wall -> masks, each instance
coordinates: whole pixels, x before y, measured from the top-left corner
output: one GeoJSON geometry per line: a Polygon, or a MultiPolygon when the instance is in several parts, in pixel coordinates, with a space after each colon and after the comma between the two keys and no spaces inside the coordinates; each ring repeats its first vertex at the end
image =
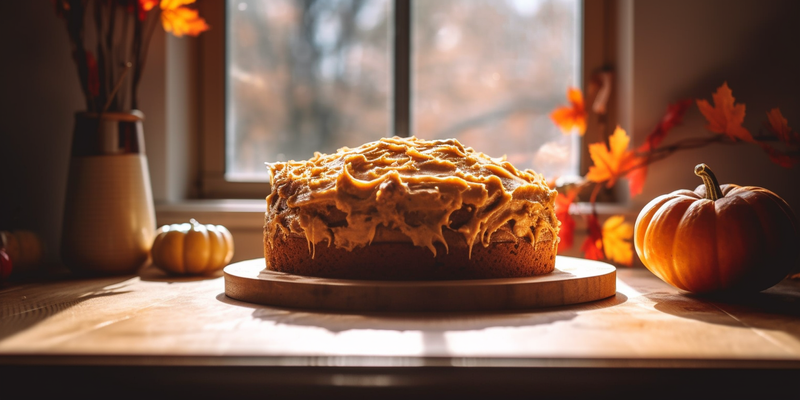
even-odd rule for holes
{"type": "MultiPolygon", "coordinates": [[[[726,80],[737,102],[746,103],[745,127],[754,133],[763,128],[767,111],[779,106],[790,126],[800,131],[800,30],[800,2],[788,0],[746,1],[704,0],[675,0],[671,1],[635,1],[634,6],[633,46],[634,52],[632,104],[632,128],[638,145],[664,114],[668,103],[686,98],[711,100],[711,95],[726,80]]],[[[785,169],[772,163],[759,147],[742,145],[737,146],[716,145],[679,153],[651,166],[643,194],[632,200],[632,209],[638,210],[651,199],[661,194],[682,188],[694,189],[701,182],[693,173],[693,166],[704,161],[714,170],[721,183],[733,183],[766,187],[781,195],[795,210],[800,211],[799,167],[785,169]]],[[[685,117],[685,123],[670,134],[668,141],[708,134],[704,127],[706,121],[695,105],[685,117]]]]}
{"type": "MultiPolygon", "coordinates": [[[[4,57],[0,69],[0,171],[4,171],[0,194],[0,229],[30,229],[40,234],[45,243],[47,261],[57,262],[74,112],[85,108],[64,22],[56,16],[50,0],[8,2],[0,16],[0,35],[6,39],[0,45],[4,57]],[[23,35],[24,39],[12,40],[23,35]]],[[[191,70],[179,71],[196,52],[193,38],[176,39],[156,29],[140,89],[140,107],[145,115],[145,141],[155,202],[175,201],[188,197],[193,189],[191,174],[196,174],[196,140],[191,133],[196,131],[193,114],[197,106],[192,86],[186,82],[197,78],[191,70]],[[171,69],[166,68],[167,62],[175,60],[171,69]]]]}
{"type": "MultiPolygon", "coordinates": [[[[791,126],[800,130],[800,48],[797,44],[800,37],[800,2],[789,0],[628,1],[633,19],[633,54],[627,69],[633,72],[627,76],[630,97],[621,104],[633,104],[626,114],[637,145],[662,116],[668,103],[684,98],[710,98],[717,87],[727,80],[737,99],[747,104],[746,128],[757,132],[769,108],[780,107],[791,126]]],[[[0,16],[3,61],[0,67],[0,168],[0,229],[27,228],[41,233],[49,249],[48,260],[57,260],[73,113],[84,107],[63,21],[56,18],[49,0],[7,2],[0,16]]],[[[186,132],[194,129],[193,121],[184,115],[195,107],[170,97],[190,80],[177,69],[166,69],[167,60],[192,53],[189,42],[171,41],[159,32],[153,43],[151,56],[142,86],[147,147],[155,198],[161,201],[179,200],[192,192],[194,147],[186,132]],[[174,141],[175,129],[190,142],[174,141]],[[175,152],[184,158],[170,158],[175,152]]],[[[644,193],[629,202],[634,215],[652,197],[680,188],[693,188],[700,183],[691,170],[696,163],[705,162],[713,167],[721,181],[764,186],[783,196],[796,210],[800,210],[800,191],[797,187],[798,169],[785,170],[770,163],[761,151],[743,146],[716,146],[677,154],[652,166],[644,193]]],[[[703,116],[694,107],[688,114],[684,125],[672,131],[670,140],[705,133],[703,116]]],[[[253,241],[259,235],[249,235],[247,241],[253,241]]],[[[246,246],[258,251],[258,245],[246,246]]]]}

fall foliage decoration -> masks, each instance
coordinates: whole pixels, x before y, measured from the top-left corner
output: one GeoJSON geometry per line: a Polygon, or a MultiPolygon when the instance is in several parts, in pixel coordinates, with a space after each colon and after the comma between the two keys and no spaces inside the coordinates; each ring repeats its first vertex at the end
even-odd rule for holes
{"type": "Polygon", "coordinates": [[[607,187],[613,187],[623,171],[628,171],[638,161],[632,151],[628,149],[630,138],[625,131],[618,126],[608,140],[609,144],[607,147],[605,143],[595,143],[588,146],[589,153],[594,165],[591,166],[585,178],[590,181],[598,183],[605,182],[607,187]]]}
{"type": "Polygon", "coordinates": [[[570,135],[575,129],[579,135],[583,136],[586,130],[587,124],[587,112],[585,109],[583,94],[578,88],[570,87],[567,92],[568,101],[570,102],[570,106],[563,106],[556,109],[550,114],[551,118],[562,131],[566,135],[570,135]]]}
{"type": "MultiPolygon", "coordinates": [[[[610,216],[601,225],[596,210],[597,197],[602,187],[612,188],[622,179],[627,179],[629,194],[632,198],[641,193],[647,177],[647,169],[649,165],[665,158],[678,151],[703,147],[715,143],[758,145],[775,164],[788,168],[794,166],[800,158],[800,135],[791,128],[779,109],[775,107],[766,113],[765,129],[755,135],[744,127],[746,104],[737,102],[730,87],[725,81],[712,95],[712,103],[705,99],[682,99],[668,106],[665,114],[648,135],[643,143],[634,149],[631,145],[631,138],[625,130],[618,126],[604,141],[587,144],[592,163],[587,174],[577,183],[567,188],[562,188],[556,203],[556,213],[561,223],[559,251],[567,250],[574,245],[575,225],[571,205],[579,200],[579,194],[592,185],[588,199],[592,210],[586,217],[587,237],[580,248],[586,258],[611,261],[623,265],[632,265],[633,260],[632,237],[635,230],[619,215],[610,216]],[[684,116],[694,103],[707,122],[705,128],[712,135],[700,135],[665,144],[669,132],[676,126],[682,124],[684,116]]],[[[586,127],[588,118],[593,117],[584,107],[584,99],[577,89],[568,88],[568,98],[572,107],[559,107],[551,113],[551,119],[565,133],[573,132],[575,127],[586,127]]]]}
{"type": "Polygon", "coordinates": [[[164,30],[178,37],[186,35],[195,36],[209,29],[204,19],[200,17],[197,10],[187,7],[196,0],[52,0],[55,6],[56,14],[65,21],[72,49],[72,53],[86,100],[87,112],[126,111],[138,108],[138,88],[147,59],[149,45],[156,27],[161,25],[164,30]]]}
{"type": "Polygon", "coordinates": [[[713,95],[714,106],[712,107],[707,100],[703,99],[697,100],[698,108],[708,121],[706,128],[712,132],[726,135],[733,140],[740,140],[748,142],[756,142],[748,130],[740,125],[744,122],[745,112],[745,104],[736,104],[731,90],[725,82],[713,95]]]}
{"type": "Polygon", "coordinates": [[[800,237],[800,227],[796,216],[787,203],[776,194],[764,188],[729,184],[720,186],[714,174],[706,164],[696,165],[695,172],[704,182],[693,191],[681,190],[657,197],[643,208],[635,222],[635,249],[644,265],[658,277],[677,288],[696,293],[705,293],[731,291],[741,292],[760,291],[775,285],[790,273],[800,253],[797,244],[800,237]]]}

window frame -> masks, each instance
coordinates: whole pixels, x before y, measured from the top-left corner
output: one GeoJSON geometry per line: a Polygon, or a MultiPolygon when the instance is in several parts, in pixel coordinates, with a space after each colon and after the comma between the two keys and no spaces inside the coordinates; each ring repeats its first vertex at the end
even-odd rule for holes
{"type": "MultiPolygon", "coordinates": [[[[205,1],[197,3],[201,13],[212,28],[200,36],[198,53],[199,103],[199,158],[198,197],[209,199],[239,198],[246,199],[264,198],[270,191],[269,182],[233,182],[225,180],[226,106],[227,91],[226,84],[226,41],[227,1],[205,1]]],[[[581,84],[585,93],[586,84],[600,71],[612,71],[616,67],[618,47],[625,48],[625,43],[618,43],[618,26],[620,10],[630,8],[619,5],[626,0],[583,0],[581,18],[582,41],[581,52],[581,84]]],[[[411,33],[394,36],[393,78],[392,127],[394,135],[407,136],[409,131],[411,88],[410,71],[411,65],[411,33]]],[[[605,116],[589,120],[587,132],[581,141],[580,174],[585,175],[591,163],[585,143],[598,142],[608,137],[619,119],[618,89],[625,84],[614,81],[605,116]]],[[[409,32],[412,14],[412,0],[393,0],[395,32],[409,32]]],[[[613,200],[616,196],[612,193],[602,196],[606,200],[613,200]]],[[[594,99],[587,98],[586,103],[588,108],[594,99]]]]}

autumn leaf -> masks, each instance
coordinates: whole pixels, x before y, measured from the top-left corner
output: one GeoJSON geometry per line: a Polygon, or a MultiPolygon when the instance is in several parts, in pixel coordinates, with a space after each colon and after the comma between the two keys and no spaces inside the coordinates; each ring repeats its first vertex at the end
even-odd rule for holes
{"type": "Polygon", "coordinates": [[[706,128],[712,132],[726,135],[732,139],[755,143],[755,140],[747,129],[741,126],[744,121],[745,113],[745,104],[736,104],[731,90],[725,82],[713,95],[714,106],[712,107],[706,99],[698,99],[697,104],[700,111],[706,118],[708,122],[706,128]]]}
{"type": "Polygon", "coordinates": [[[692,100],[686,99],[669,105],[666,113],[654,129],[647,137],[646,141],[636,150],[639,153],[645,153],[654,149],[657,148],[666,137],[670,130],[681,123],[686,112],[691,105],[692,100]]]}
{"type": "Polygon", "coordinates": [[[92,97],[98,97],[100,90],[100,82],[99,77],[98,62],[90,51],[85,51],[86,62],[88,73],[87,87],[88,91],[92,97]]]}
{"type": "Polygon", "coordinates": [[[164,10],[162,13],[162,23],[164,28],[167,32],[171,32],[178,37],[182,37],[183,35],[196,36],[209,29],[204,19],[199,16],[197,11],[183,7],[172,10],[164,10]]]}
{"type": "MultiPolygon", "coordinates": [[[[646,154],[659,146],[666,137],[670,130],[681,123],[686,112],[693,102],[689,98],[670,105],[669,105],[666,113],[653,130],[647,137],[646,141],[636,149],[636,154],[646,154]]],[[[631,197],[641,194],[647,174],[648,169],[643,159],[636,164],[640,165],[625,176],[629,182],[628,188],[631,197]]]]}
{"type": "Polygon", "coordinates": [[[767,154],[772,162],[782,167],[786,168],[790,168],[794,166],[799,161],[797,157],[793,157],[765,143],[760,143],[761,147],[767,154]]]}
{"type": "Polygon", "coordinates": [[[600,260],[604,259],[602,233],[602,231],[598,222],[596,215],[590,214],[587,221],[589,234],[582,245],[581,250],[584,254],[585,258],[593,260],[600,260]]]}
{"type": "Polygon", "coordinates": [[[171,32],[178,37],[185,35],[195,36],[209,29],[204,19],[200,17],[198,11],[184,6],[194,3],[196,0],[159,0],[138,0],[139,6],[139,20],[144,20],[147,13],[152,10],[158,5],[160,10],[160,17],[162,25],[165,31],[171,32]]]}
{"type": "Polygon", "coordinates": [[[160,7],[162,10],[175,9],[194,3],[197,0],[160,0],[160,7]]]}
{"type": "Polygon", "coordinates": [[[625,176],[628,180],[628,188],[630,197],[633,197],[642,193],[644,184],[646,180],[647,174],[648,169],[646,165],[642,164],[642,165],[634,169],[625,176]]]}
{"type": "Polygon", "coordinates": [[[768,127],[777,137],[783,144],[792,145],[800,144],[800,136],[788,126],[788,121],[783,116],[779,108],[774,108],[767,113],[769,123],[768,127]]]}
{"type": "Polygon", "coordinates": [[[567,96],[571,106],[563,106],[556,109],[549,115],[557,126],[561,129],[563,134],[567,135],[571,134],[573,130],[577,130],[579,135],[583,136],[586,130],[587,122],[587,114],[582,93],[578,88],[570,87],[567,92],[567,96]]]}
{"type": "Polygon", "coordinates": [[[607,187],[612,187],[621,174],[631,167],[639,164],[643,161],[640,157],[636,157],[632,151],[628,150],[628,145],[631,139],[624,130],[617,126],[614,133],[609,139],[609,146],[602,142],[589,145],[589,153],[594,165],[590,167],[589,171],[586,176],[586,179],[597,183],[607,182],[607,187]]]}
{"type": "Polygon", "coordinates": [[[159,0],[139,0],[140,8],[145,12],[149,11],[154,8],[158,3],[159,5],[159,0]]]}
{"type": "Polygon", "coordinates": [[[603,249],[606,257],[611,261],[631,267],[633,260],[633,255],[632,240],[634,229],[632,224],[625,222],[624,216],[616,215],[608,218],[604,223],[602,229],[602,235],[603,249]]]}
{"type": "Polygon", "coordinates": [[[561,224],[558,235],[560,239],[558,249],[559,252],[569,249],[573,246],[574,240],[575,221],[569,213],[569,209],[577,194],[577,189],[573,189],[564,194],[560,194],[556,197],[555,206],[556,215],[561,224]]]}

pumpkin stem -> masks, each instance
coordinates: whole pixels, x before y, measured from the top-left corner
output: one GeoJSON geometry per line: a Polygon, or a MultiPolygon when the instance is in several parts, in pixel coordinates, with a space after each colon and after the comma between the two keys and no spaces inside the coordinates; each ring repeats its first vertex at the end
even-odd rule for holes
{"type": "Polygon", "coordinates": [[[694,173],[702,179],[704,183],[706,191],[706,196],[705,198],[710,200],[715,201],[723,196],[719,183],[714,174],[706,164],[702,163],[695,167],[694,173]]]}

